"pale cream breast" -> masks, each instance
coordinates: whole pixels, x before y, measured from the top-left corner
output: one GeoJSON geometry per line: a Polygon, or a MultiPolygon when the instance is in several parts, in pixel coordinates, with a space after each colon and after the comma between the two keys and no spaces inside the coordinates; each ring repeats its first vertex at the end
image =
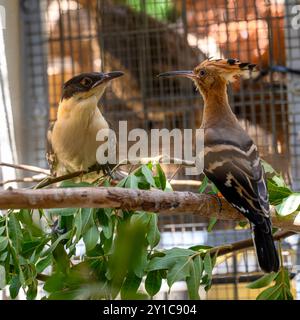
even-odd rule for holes
{"type": "Polygon", "coordinates": [[[70,101],[72,98],[60,104],[58,112],[58,118],[54,126],[52,136],[51,138],[54,151],[58,159],[68,171],[87,170],[88,168],[96,163],[96,152],[98,147],[101,142],[96,142],[96,135],[100,129],[109,128],[108,124],[103,116],[97,106],[97,100],[94,96],[90,98],[78,101],[77,103],[74,101],[70,101]]]}

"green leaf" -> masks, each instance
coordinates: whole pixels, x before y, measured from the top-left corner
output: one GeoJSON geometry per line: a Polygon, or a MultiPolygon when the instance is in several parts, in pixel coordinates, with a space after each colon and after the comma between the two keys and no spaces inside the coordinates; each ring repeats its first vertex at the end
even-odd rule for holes
{"type": "Polygon", "coordinates": [[[160,288],[161,288],[162,280],[161,274],[159,270],[155,270],[157,271],[150,271],[147,275],[145,282],[145,288],[148,294],[152,297],[159,292],[160,288]]]}
{"type": "Polygon", "coordinates": [[[209,223],[207,229],[208,232],[211,232],[213,228],[218,220],[217,217],[212,217],[209,219],[209,223]]]}
{"type": "Polygon", "coordinates": [[[7,227],[4,226],[0,227],[0,235],[2,235],[6,228],[7,227]]]}
{"type": "Polygon", "coordinates": [[[145,226],[149,223],[151,217],[150,216],[147,212],[141,211],[137,211],[131,216],[130,221],[131,225],[138,224],[145,226]]]}
{"type": "Polygon", "coordinates": [[[276,174],[276,171],[275,170],[270,164],[263,160],[261,160],[261,163],[264,169],[265,173],[276,174]]]}
{"type": "Polygon", "coordinates": [[[116,186],[117,187],[121,187],[121,188],[125,187],[125,184],[127,180],[127,177],[123,178],[121,181],[120,180],[116,186]]]}
{"type": "Polygon", "coordinates": [[[0,262],[2,262],[6,261],[8,254],[9,254],[8,251],[4,251],[1,255],[0,253],[0,262]]]}
{"type": "Polygon", "coordinates": [[[8,239],[5,237],[0,236],[0,252],[4,250],[7,246],[8,244],[8,239]]]}
{"type": "Polygon", "coordinates": [[[48,213],[49,212],[51,214],[61,216],[71,216],[75,214],[78,210],[77,208],[52,208],[54,209],[49,209],[48,213]]]}
{"type": "Polygon", "coordinates": [[[166,186],[166,182],[167,180],[164,172],[161,167],[159,163],[157,163],[156,166],[156,168],[160,184],[160,188],[163,190],[165,190],[166,186]]]}
{"type": "Polygon", "coordinates": [[[281,285],[278,285],[270,287],[263,291],[258,295],[256,299],[259,300],[277,300],[281,293],[281,285]]]}
{"type": "Polygon", "coordinates": [[[52,256],[50,253],[48,256],[40,260],[36,265],[36,272],[39,273],[43,272],[52,262],[52,256]]]}
{"type": "Polygon", "coordinates": [[[196,253],[195,252],[195,251],[187,249],[177,248],[176,247],[165,251],[165,256],[161,257],[155,257],[151,259],[148,265],[146,270],[149,272],[150,271],[158,270],[169,269],[175,264],[177,260],[183,258],[181,257],[186,258],[196,253]]]}
{"type": "Polygon", "coordinates": [[[94,223],[93,220],[93,210],[95,209],[89,208],[81,208],[80,211],[81,211],[82,229],[81,231],[83,235],[94,223]]]}
{"type": "Polygon", "coordinates": [[[167,277],[167,282],[170,288],[175,282],[181,280],[185,280],[187,276],[190,276],[190,270],[189,261],[190,263],[189,257],[182,257],[178,259],[177,259],[175,263],[170,269],[168,272],[167,277]]]}
{"type": "Polygon", "coordinates": [[[98,220],[104,235],[106,239],[110,239],[112,237],[113,233],[113,223],[111,217],[111,209],[103,208],[105,209],[98,209],[96,213],[97,214],[97,218],[98,220]]]}
{"type": "Polygon", "coordinates": [[[62,181],[59,186],[61,188],[66,188],[83,187],[90,187],[94,185],[92,184],[87,182],[81,181],[83,182],[78,182],[78,183],[71,180],[64,180],[66,181],[62,181]]]}
{"type": "Polygon", "coordinates": [[[22,270],[20,261],[23,260],[24,262],[24,258],[18,254],[14,246],[10,246],[10,251],[13,263],[15,268],[18,273],[19,280],[22,286],[25,282],[25,279],[24,274],[22,270]]]}
{"type": "Polygon", "coordinates": [[[209,249],[213,248],[212,246],[202,245],[196,245],[188,248],[194,251],[200,252],[204,252],[204,253],[208,251],[209,249]]]}
{"type": "Polygon", "coordinates": [[[286,187],[285,181],[284,180],[282,176],[274,176],[272,179],[278,187],[286,187]]]}
{"type": "Polygon", "coordinates": [[[151,186],[156,187],[156,185],[153,177],[152,172],[148,167],[149,166],[144,165],[141,167],[141,171],[146,180],[151,186]]]}
{"type": "Polygon", "coordinates": [[[126,188],[135,189],[139,189],[138,186],[138,178],[134,175],[130,175],[126,178],[125,187],[126,188]]]}
{"type": "MultiPolygon", "coordinates": [[[[283,273],[283,277],[281,278],[283,283],[285,284],[288,289],[290,289],[290,281],[289,272],[287,268],[281,268],[281,272],[283,273]]],[[[279,274],[276,279],[277,284],[279,279],[279,274]]]]}
{"type": "Polygon", "coordinates": [[[37,295],[38,282],[39,281],[35,280],[28,286],[28,289],[26,293],[26,296],[28,300],[33,300],[35,299],[37,295]]]}
{"type": "Polygon", "coordinates": [[[268,273],[270,274],[266,274],[260,278],[253,282],[247,285],[247,288],[254,289],[262,288],[267,286],[271,284],[274,279],[276,278],[277,274],[278,273],[268,273]]]}
{"type": "Polygon", "coordinates": [[[97,244],[99,237],[99,233],[98,229],[94,224],[83,236],[83,240],[85,244],[87,252],[93,249],[97,244]]]}
{"type": "Polygon", "coordinates": [[[74,223],[75,228],[76,226],[76,230],[75,237],[77,242],[78,242],[83,234],[94,224],[93,221],[93,209],[89,208],[82,208],[81,207],[75,216],[74,223]]]}
{"type": "Polygon", "coordinates": [[[206,189],[208,185],[209,180],[208,180],[207,176],[205,176],[201,183],[201,184],[198,191],[200,192],[198,193],[203,193],[206,189]]]}
{"type": "Polygon", "coordinates": [[[5,267],[1,265],[0,266],[0,290],[4,288],[6,285],[6,274],[5,267]]]}
{"type": "Polygon", "coordinates": [[[292,191],[286,187],[279,187],[273,182],[269,179],[267,180],[267,184],[269,195],[269,199],[271,204],[273,205],[277,205],[281,203],[283,199],[284,199],[293,193],[292,192],[292,191]]]}
{"type": "Polygon", "coordinates": [[[134,265],[134,273],[135,273],[137,277],[141,278],[144,276],[146,267],[147,265],[147,256],[148,254],[147,249],[148,248],[144,247],[140,249],[140,253],[139,251],[138,254],[135,258],[133,263],[134,265]]]}
{"type": "Polygon", "coordinates": [[[284,216],[288,215],[296,211],[298,208],[300,204],[300,193],[295,193],[293,194],[292,194],[283,200],[281,204],[277,205],[275,208],[279,215],[284,216]]]}
{"type": "Polygon", "coordinates": [[[157,214],[153,213],[149,213],[150,217],[148,228],[147,236],[147,240],[151,248],[153,248],[158,245],[158,244],[160,240],[160,233],[158,227],[158,219],[157,214]]]}
{"type": "Polygon", "coordinates": [[[21,283],[20,282],[19,277],[20,276],[17,275],[13,276],[10,282],[9,290],[10,292],[10,297],[13,299],[15,299],[17,296],[21,287],[21,283]]]}
{"type": "Polygon", "coordinates": [[[289,271],[285,268],[281,267],[279,271],[275,276],[275,285],[271,287],[268,288],[259,294],[257,298],[259,300],[291,300],[293,299],[293,295],[290,291],[290,284],[289,271]]]}
{"type": "Polygon", "coordinates": [[[70,235],[71,235],[71,231],[69,231],[66,233],[61,235],[51,244],[50,248],[49,248],[40,256],[43,257],[47,256],[51,253],[52,253],[60,242],[65,239],[69,239],[70,235]]]}
{"type": "Polygon", "coordinates": [[[212,260],[210,253],[211,252],[207,252],[205,256],[203,261],[204,267],[205,273],[206,271],[207,279],[205,289],[206,291],[210,289],[212,280],[212,273],[216,258],[216,254],[215,256],[212,260]]]}
{"type": "Polygon", "coordinates": [[[164,190],[164,191],[168,192],[173,191],[173,190],[172,186],[168,180],[166,182],[166,186],[164,190]]]}
{"type": "Polygon", "coordinates": [[[213,267],[213,263],[211,257],[210,252],[207,252],[204,258],[204,269],[207,275],[210,277],[212,276],[213,267]]]}
{"type": "Polygon", "coordinates": [[[43,239],[37,239],[39,240],[25,241],[22,244],[21,254],[25,257],[29,257],[36,249],[38,247],[42,244],[43,244],[43,239]]]}
{"type": "Polygon", "coordinates": [[[129,273],[126,277],[121,289],[121,299],[124,300],[133,299],[136,297],[136,293],[141,283],[142,279],[142,278],[137,277],[134,272],[129,272],[129,273]]]}
{"type": "Polygon", "coordinates": [[[64,274],[60,273],[56,273],[46,280],[46,281],[43,288],[48,292],[53,292],[62,290],[64,286],[64,281],[66,277],[64,274]]]}
{"type": "Polygon", "coordinates": [[[9,214],[8,228],[9,232],[9,236],[16,251],[19,252],[21,249],[21,244],[23,237],[22,232],[19,221],[17,219],[15,215],[15,213],[10,213],[12,214],[9,214]]]}
{"type": "Polygon", "coordinates": [[[187,287],[188,289],[189,299],[194,300],[198,300],[200,299],[199,292],[200,282],[203,270],[203,262],[200,256],[198,254],[194,259],[189,261],[190,274],[191,275],[186,278],[187,287]]]}
{"type": "Polygon", "coordinates": [[[77,242],[80,240],[82,232],[82,217],[81,210],[79,210],[75,216],[74,222],[74,226],[76,229],[75,237],[77,242]]]}

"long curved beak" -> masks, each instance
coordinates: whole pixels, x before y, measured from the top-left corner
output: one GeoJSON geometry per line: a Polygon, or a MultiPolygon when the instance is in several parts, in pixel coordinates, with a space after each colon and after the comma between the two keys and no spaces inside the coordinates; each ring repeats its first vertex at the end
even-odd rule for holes
{"type": "Polygon", "coordinates": [[[189,70],[184,70],[180,71],[171,71],[159,74],[158,77],[185,77],[193,79],[195,79],[197,78],[197,74],[196,76],[193,71],[189,70]]]}
{"type": "Polygon", "coordinates": [[[111,72],[105,73],[101,79],[99,81],[95,82],[93,86],[91,87],[94,88],[101,84],[112,80],[116,78],[120,77],[124,75],[124,72],[118,71],[113,71],[111,72]]]}

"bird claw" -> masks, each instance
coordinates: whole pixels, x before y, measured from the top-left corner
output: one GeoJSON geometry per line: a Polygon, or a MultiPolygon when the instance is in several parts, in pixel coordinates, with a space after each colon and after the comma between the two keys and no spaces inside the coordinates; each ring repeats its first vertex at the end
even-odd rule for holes
{"type": "Polygon", "coordinates": [[[113,178],[112,172],[110,166],[107,164],[101,164],[97,163],[95,164],[88,169],[88,171],[97,171],[98,174],[102,171],[105,176],[110,176],[108,177],[113,178]]]}

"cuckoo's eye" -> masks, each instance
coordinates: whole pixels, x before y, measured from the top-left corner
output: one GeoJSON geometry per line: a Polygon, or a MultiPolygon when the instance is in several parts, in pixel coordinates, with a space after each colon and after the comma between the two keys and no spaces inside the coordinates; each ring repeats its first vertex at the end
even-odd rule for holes
{"type": "Polygon", "coordinates": [[[204,70],[200,70],[199,73],[200,76],[204,76],[206,73],[206,71],[204,70]]]}
{"type": "Polygon", "coordinates": [[[92,80],[90,78],[86,77],[84,77],[80,82],[80,84],[84,86],[84,87],[88,87],[92,84],[92,80]]]}

